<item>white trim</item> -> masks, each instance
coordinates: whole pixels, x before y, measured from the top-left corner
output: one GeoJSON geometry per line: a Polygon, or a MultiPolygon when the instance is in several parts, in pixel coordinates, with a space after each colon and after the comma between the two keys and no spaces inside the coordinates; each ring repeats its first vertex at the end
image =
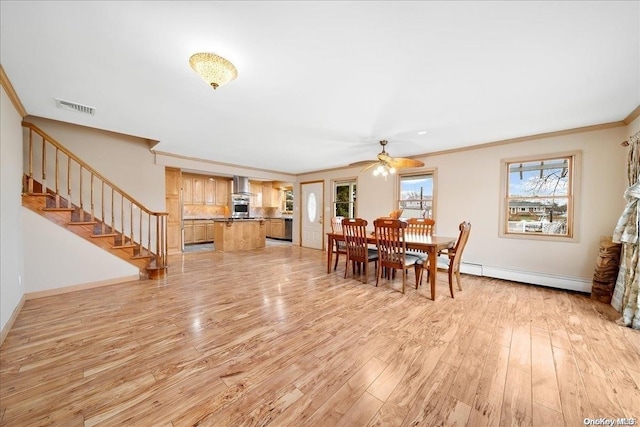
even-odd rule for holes
{"type": "Polygon", "coordinates": [[[135,281],[139,281],[140,279],[139,275],[130,275],[132,276],[127,276],[99,281],[50,289],[41,291],[29,292],[25,294],[26,300],[29,300],[72,292],[105,286],[135,281]]]}
{"type": "Polygon", "coordinates": [[[0,333],[0,346],[2,345],[5,339],[9,333],[26,300],[25,294],[23,295],[19,302],[13,311],[12,314],[2,329],[0,333]]]}
{"type": "Polygon", "coordinates": [[[582,177],[582,150],[573,150],[575,151],[561,152],[551,154],[535,155],[501,159],[500,180],[500,203],[498,233],[499,238],[550,241],[576,243],[580,242],[579,232],[582,177]],[[570,230],[570,234],[566,236],[530,233],[532,234],[508,232],[506,228],[508,205],[507,207],[508,178],[509,174],[508,169],[508,164],[516,162],[529,162],[541,160],[562,158],[563,157],[572,158],[570,169],[571,171],[569,187],[567,197],[569,210],[567,212],[567,219],[571,225],[570,230]]]}
{"type": "Polygon", "coordinates": [[[535,272],[514,270],[497,267],[461,263],[461,273],[469,274],[500,279],[549,287],[587,293],[591,293],[592,287],[592,280],[583,278],[564,276],[559,276],[535,272]]]}

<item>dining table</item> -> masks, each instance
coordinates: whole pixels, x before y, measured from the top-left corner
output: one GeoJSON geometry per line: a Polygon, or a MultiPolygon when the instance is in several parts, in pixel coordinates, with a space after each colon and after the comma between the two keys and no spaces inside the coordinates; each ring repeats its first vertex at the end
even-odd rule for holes
{"type": "MultiPolygon", "coordinates": [[[[405,235],[406,249],[423,252],[428,256],[428,265],[431,299],[435,301],[435,291],[437,268],[437,256],[440,251],[454,247],[457,237],[452,237],[406,233],[405,235]]],[[[344,234],[329,232],[327,235],[327,275],[331,272],[332,261],[333,257],[333,250],[336,242],[345,241],[344,234]]],[[[372,245],[376,245],[375,233],[371,232],[367,234],[367,242],[372,245]]]]}

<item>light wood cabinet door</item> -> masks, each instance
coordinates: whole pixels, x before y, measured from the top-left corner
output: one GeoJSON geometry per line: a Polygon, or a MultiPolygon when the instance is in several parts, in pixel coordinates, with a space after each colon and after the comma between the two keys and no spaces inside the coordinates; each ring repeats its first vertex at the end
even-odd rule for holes
{"type": "Polygon", "coordinates": [[[283,196],[284,192],[282,190],[274,188],[272,193],[273,201],[273,206],[278,208],[281,209],[283,208],[283,196]]]}
{"type": "Polygon", "coordinates": [[[215,222],[211,221],[206,223],[206,241],[210,242],[214,242],[215,222]]]}
{"type": "Polygon", "coordinates": [[[251,198],[251,207],[257,208],[259,207],[263,207],[262,196],[262,184],[260,183],[256,183],[250,182],[250,192],[252,193],[251,198]]]}
{"type": "Polygon", "coordinates": [[[285,228],[284,219],[272,219],[271,228],[272,237],[275,238],[281,239],[285,237],[285,228]]]}
{"type": "Polygon", "coordinates": [[[193,203],[192,199],[193,187],[192,179],[188,177],[183,177],[182,180],[182,188],[183,204],[191,204],[193,203]]]}
{"type": "Polygon", "coordinates": [[[195,221],[194,224],[193,228],[194,242],[197,243],[201,243],[206,241],[207,240],[207,236],[206,231],[207,226],[206,222],[202,221],[195,221]]]}
{"type": "Polygon", "coordinates": [[[265,182],[262,186],[262,203],[263,207],[274,207],[272,197],[272,191],[273,191],[271,182],[265,182]]]}
{"type": "Polygon", "coordinates": [[[180,181],[181,177],[181,173],[179,169],[165,167],[165,195],[177,198],[179,198],[181,185],[180,181]]]}
{"type": "Polygon", "coordinates": [[[206,179],[204,183],[204,203],[207,205],[216,205],[216,181],[213,179],[206,179]]]}
{"type": "Polygon", "coordinates": [[[216,205],[228,205],[230,202],[230,195],[229,193],[230,181],[225,179],[215,179],[216,191],[216,205]]]}
{"type": "Polygon", "coordinates": [[[193,185],[192,202],[194,204],[204,204],[205,198],[205,180],[202,178],[192,178],[193,185]]]}
{"type": "Polygon", "coordinates": [[[266,218],[264,228],[265,226],[265,231],[266,237],[272,237],[271,226],[271,219],[267,219],[266,218]]]}
{"type": "Polygon", "coordinates": [[[182,217],[182,207],[180,198],[182,182],[182,178],[180,169],[165,167],[165,202],[166,210],[169,214],[167,218],[167,249],[169,254],[180,253],[182,242],[182,225],[181,221],[182,217]]]}
{"type": "Polygon", "coordinates": [[[184,221],[184,244],[187,244],[194,243],[194,226],[193,221],[184,221]]]}

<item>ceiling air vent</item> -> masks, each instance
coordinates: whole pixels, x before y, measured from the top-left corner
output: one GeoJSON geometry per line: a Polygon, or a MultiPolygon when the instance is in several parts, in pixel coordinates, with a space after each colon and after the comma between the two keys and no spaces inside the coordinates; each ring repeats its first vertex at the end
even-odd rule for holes
{"type": "Polygon", "coordinates": [[[95,115],[96,108],[88,106],[68,101],[57,99],[55,99],[56,103],[56,107],[65,110],[73,111],[91,115],[95,115]]]}

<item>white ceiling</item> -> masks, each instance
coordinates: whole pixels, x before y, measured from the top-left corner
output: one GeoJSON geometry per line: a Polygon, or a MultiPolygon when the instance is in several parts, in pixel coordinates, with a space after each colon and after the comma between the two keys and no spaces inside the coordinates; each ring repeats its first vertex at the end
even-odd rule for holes
{"type": "Polygon", "coordinates": [[[0,61],[28,114],[158,140],[157,151],[294,174],[341,166],[373,158],[380,150],[377,140],[388,139],[387,151],[394,156],[410,156],[512,138],[623,120],[640,104],[640,1],[576,2],[396,2],[292,2],[116,1],[108,2],[0,1],[1,28],[0,61]],[[189,67],[188,57],[199,51],[214,52],[232,61],[238,69],[238,79],[214,91],[189,67]],[[95,107],[95,117],[55,108],[54,97],[95,107]]]}

